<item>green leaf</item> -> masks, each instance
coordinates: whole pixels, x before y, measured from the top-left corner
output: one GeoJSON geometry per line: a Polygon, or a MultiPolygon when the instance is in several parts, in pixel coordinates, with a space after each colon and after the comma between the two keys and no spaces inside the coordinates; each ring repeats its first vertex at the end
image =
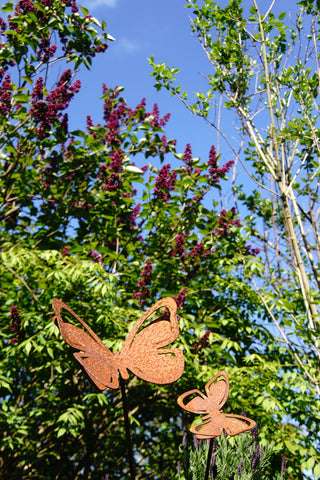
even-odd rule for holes
{"type": "Polygon", "coordinates": [[[28,94],[18,93],[13,96],[13,97],[17,102],[21,102],[25,103],[29,101],[30,99],[30,95],[28,94]]]}
{"type": "Polygon", "coordinates": [[[59,438],[64,435],[65,435],[65,434],[67,431],[67,429],[63,427],[59,428],[59,429],[57,433],[57,438],[59,438]]]}
{"type": "Polygon", "coordinates": [[[12,1],[10,1],[6,3],[1,7],[1,11],[6,12],[12,12],[14,7],[14,2],[12,1]]]}
{"type": "Polygon", "coordinates": [[[133,173],[143,174],[143,171],[137,167],[132,165],[124,165],[123,168],[126,171],[133,173]]]}
{"type": "Polygon", "coordinates": [[[89,10],[88,10],[84,7],[80,5],[79,6],[81,10],[85,17],[86,16],[89,14],[89,10]]]}
{"type": "Polygon", "coordinates": [[[318,463],[315,467],[313,471],[314,477],[315,479],[319,479],[320,475],[320,463],[318,463]]]}

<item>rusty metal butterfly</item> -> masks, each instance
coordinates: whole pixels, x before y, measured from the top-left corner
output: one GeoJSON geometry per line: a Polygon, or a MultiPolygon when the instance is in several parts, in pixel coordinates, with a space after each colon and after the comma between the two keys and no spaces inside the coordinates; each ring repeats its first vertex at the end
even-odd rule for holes
{"type": "Polygon", "coordinates": [[[184,369],[184,362],[182,350],[177,348],[163,349],[178,337],[179,329],[177,318],[177,305],[172,298],[167,297],[159,301],[148,310],[135,324],[124,342],[121,352],[112,353],[87,324],[68,306],[60,300],[53,299],[52,304],[55,315],[54,321],[56,321],[63,339],[72,347],[80,351],[73,354],[86,372],[92,381],[101,391],[109,387],[116,390],[119,386],[119,374],[124,381],[129,378],[128,369],[140,378],[148,382],[159,384],[173,383],[181,377],[184,369]],[[62,308],[70,313],[84,328],[88,333],[71,323],[64,321],[61,315],[62,308]],[[167,309],[168,314],[162,314],[153,321],[149,322],[149,317],[159,309],[164,307],[167,309]]]}
{"type": "Polygon", "coordinates": [[[229,394],[229,380],[226,371],[220,371],[212,380],[207,383],[205,387],[206,395],[197,389],[191,390],[179,396],[177,401],[180,406],[187,411],[199,414],[206,414],[201,423],[191,427],[190,431],[195,434],[198,439],[210,439],[221,435],[224,429],[230,436],[232,436],[249,431],[256,426],[256,422],[242,415],[226,414],[222,413],[221,409],[226,402],[229,394]]]}

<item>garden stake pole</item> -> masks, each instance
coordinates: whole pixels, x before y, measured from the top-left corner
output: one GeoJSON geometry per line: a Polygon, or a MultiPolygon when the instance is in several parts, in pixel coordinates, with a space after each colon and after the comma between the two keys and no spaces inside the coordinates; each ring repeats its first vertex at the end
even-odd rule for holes
{"type": "Polygon", "coordinates": [[[124,415],[125,426],[126,436],[126,440],[128,456],[130,471],[131,480],[135,480],[135,469],[133,453],[131,439],[130,430],[130,426],[128,412],[127,401],[125,389],[125,383],[122,377],[120,376],[119,375],[119,379],[121,390],[122,400],[124,415]]]}
{"type": "Polygon", "coordinates": [[[210,466],[213,450],[214,442],[214,438],[211,438],[210,440],[208,453],[207,460],[205,475],[204,480],[208,480],[209,476],[210,466]]]}

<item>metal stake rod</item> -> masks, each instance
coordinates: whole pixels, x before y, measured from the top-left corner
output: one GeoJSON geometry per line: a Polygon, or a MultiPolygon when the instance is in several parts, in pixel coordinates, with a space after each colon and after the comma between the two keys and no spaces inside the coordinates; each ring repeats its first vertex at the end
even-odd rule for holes
{"type": "Polygon", "coordinates": [[[119,376],[119,380],[121,389],[123,409],[124,413],[124,417],[126,436],[126,440],[127,448],[130,473],[131,480],[135,480],[135,468],[134,461],[133,452],[130,433],[130,426],[128,413],[127,400],[125,390],[125,384],[123,379],[122,378],[120,374],[119,376]]]}
{"type": "Polygon", "coordinates": [[[214,440],[214,438],[211,438],[210,440],[208,452],[206,468],[204,480],[208,480],[209,476],[210,466],[213,450],[214,440]]]}

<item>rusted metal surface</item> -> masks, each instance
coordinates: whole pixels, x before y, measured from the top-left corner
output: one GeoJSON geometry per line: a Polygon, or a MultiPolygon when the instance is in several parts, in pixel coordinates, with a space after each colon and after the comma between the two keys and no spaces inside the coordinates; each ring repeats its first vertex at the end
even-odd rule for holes
{"type": "Polygon", "coordinates": [[[128,369],[140,378],[148,382],[159,384],[166,384],[173,383],[181,377],[184,369],[184,362],[182,350],[177,348],[162,348],[169,345],[178,337],[179,329],[177,318],[177,304],[172,298],[166,297],[157,302],[137,321],[129,333],[120,352],[112,353],[94,332],[70,307],[60,300],[53,299],[52,304],[55,315],[54,321],[56,321],[62,336],[66,343],[78,350],[74,355],[95,385],[102,391],[108,387],[116,390],[119,386],[119,375],[125,380],[129,378],[128,369]],[[61,314],[61,310],[66,310],[83,326],[86,331],[68,322],[64,321],[61,314]],[[162,308],[166,308],[166,312],[160,313],[155,320],[150,321],[150,316],[162,308]]]}
{"type": "Polygon", "coordinates": [[[195,434],[198,439],[210,439],[221,435],[225,430],[231,437],[241,433],[248,432],[256,426],[256,422],[242,415],[226,414],[222,413],[221,409],[226,402],[229,394],[229,380],[226,371],[220,371],[212,380],[207,383],[205,387],[206,395],[197,389],[190,390],[179,396],[177,403],[185,410],[198,414],[205,414],[202,422],[191,427],[190,431],[195,434]]]}

